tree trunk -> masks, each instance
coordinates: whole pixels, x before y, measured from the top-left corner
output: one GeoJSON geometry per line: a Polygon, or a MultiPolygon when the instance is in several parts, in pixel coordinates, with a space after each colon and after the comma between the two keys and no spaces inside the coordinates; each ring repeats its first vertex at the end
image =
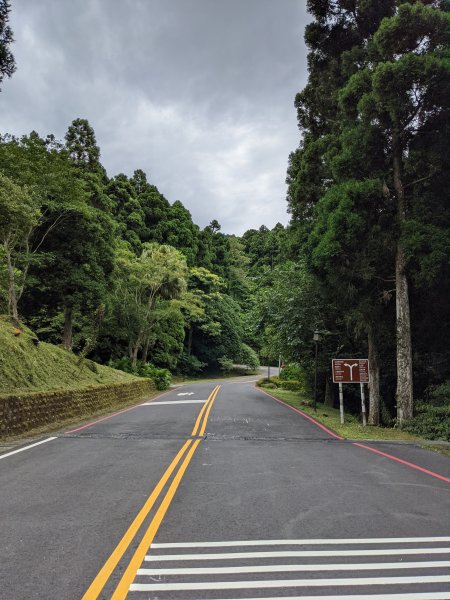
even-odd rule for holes
{"type": "MultiPolygon", "coordinates": [[[[397,418],[400,426],[406,421],[413,418],[413,396],[412,363],[411,331],[408,289],[408,282],[406,274],[406,258],[399,240],[397,247],[395,264],[396,280],[396,323],[397,345],[397,388],[396,392],[397,412],[397,418]]],[[[393,180],[397,202],[397,215],[399,230],[406,217],[406,204],[401,171],[402,151],[398,132],[394,131],[392,140],[393,148],[393,180]]]]}
{"type": "Polygon", "coordinates": [[[379,378],[379,362],[378,353],[372,326],[370,326],[368,333],[368,342],[369,376],[369,382],[368,386],[369,390],[369,408],[368,423],[369,425],[378,426],[380,417],[380,401],[379,378]]]}
{"type": "Polygon", "coordinates": [[[73,338],[73,306],[64,305],[64,326],[62,340],[62,344],[64,348],[68,350],[72,350],[73,338]]]}
{"type": "Polygon", "coordinates": [[[142,331],[138,334],[136,341],[131,343],[130,348],[130,356],[132,368],[135,369],[137,364],[138,354],[140,349],[142,345],[141,341],[143,336],[142,331]]]}
{"type": "Polygon", "coordinates": [[[142,360],[145,364],[147,362],[149,346],[150,342],[150,337],[149,335],[146,339],[143,349],[142,354],[142,360]]]}
{"type": "Polygon", "coordinates": [[[6,241],[5,240],[4,246],[7,263],[8,277],[8,306],[9,314],[18,325],[18,305],[16,289],[16,283],[15,278],[14,267],[12,263],[10,250],[6,241]]]}
{"type": "Polygon", "coordinates": [[[405,258],[403,250],[400,246],[397,248],[396,263],[396,318],[397,340],[397,388],[396,392],[397,410],[397,417],[400,427],[404,422],[413,418],[413,393],[412,370],[411,330],[410,325],[410,314],[408,292],[408,284],[405,272],[405,258]]]}
{"type": "Polygon", "coordinates": [[[137,364],[137,360],[139,348],[139,345],[137,341],[134,345],[132,345],[130,354],[131,364],[132,368],[135,369],[137,364]]]}
{"type": "Polygon", "coordinates": [[[193,327],[191,326],[189,330],[188,337],[187,348],[187,352],[189,356],[191,355],[192,351],[193,331],[193,327]]]}
{"type": "Polygon", "coordinates": [[[334,402],[333,385],[331,378],[328,374],[326,377],[325,395],[324,402],[324,406],[332,407],[334,406],[334,402]]]}

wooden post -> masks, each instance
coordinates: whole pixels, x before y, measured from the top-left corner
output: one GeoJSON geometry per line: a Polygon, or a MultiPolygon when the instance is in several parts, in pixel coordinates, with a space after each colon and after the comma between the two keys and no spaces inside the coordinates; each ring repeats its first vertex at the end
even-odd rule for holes
{"type": "Polygon", "coordinates": [[[343,384],[341,383],[339,383],[339,393],[340,413],[340,420],[341,424],[344,424],[344,413],[343,394],[343,384]]]}
{"type": "Polygon", "coordinates": [[[364,383],[360,383],[361,397],[361,404],[362,414],[363,426],[365,427],[367,424],[366,415],[365,396],[364,383]]]}

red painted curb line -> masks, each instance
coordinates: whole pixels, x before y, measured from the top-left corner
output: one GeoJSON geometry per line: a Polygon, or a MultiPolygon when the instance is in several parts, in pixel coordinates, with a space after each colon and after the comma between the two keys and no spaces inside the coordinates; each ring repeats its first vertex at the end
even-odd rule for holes
{"type": "MultiPolygon", "coordinates": [[[[84,429],[90,427],[103,421],[107,420],[145,404],[148,400],[143,401],[130,407],[121,410],[96,420],[92,422],[71,430],[65,431],[64,434],[70,434],[84,429]]],[[[149,401],[155,400],[167,394],[173,390],[169,390],[156,396],[149,401]]]]}
{"type": "Polygon", "coordinates": [[[366,449],[385,457],[405,465],[409,467],[420,471],[436,478],[444,481],[450,484],[450,478],[448,478],[432,471],[426,469],[408,461],[399,458],[376,449],[366,445],[355,442],[353,442],[353,445],[366,449]]]}
{"type": "Polygon", "coordinates": [[[293,407],[285,402],[279,399],[265,391],[255,386],[255,389],[268,396],[278,402],[291,409],[310,421],[330,435],[336,439],[343,440],[344,438],[340,436],[331,430],[326,427],[322,424],[302,411],[298,409],[293,407]]]}
{"type": "MultiPolygon", "coordinates": [[[[450,478],[441,475],[410,462],[373,448],[364,444],[354,442],[350,442],[355,446],[361,447],[400,463],[443,481],[450,483],[450,478]]],[[[335,438],[341,440],[346,440],[342,437],[330,430],[310,416],[302,411],[293,407],[263,390],[255,386],[255,389],[261,392],[280,403],[301,415],[322,429],[335,438]]]]}

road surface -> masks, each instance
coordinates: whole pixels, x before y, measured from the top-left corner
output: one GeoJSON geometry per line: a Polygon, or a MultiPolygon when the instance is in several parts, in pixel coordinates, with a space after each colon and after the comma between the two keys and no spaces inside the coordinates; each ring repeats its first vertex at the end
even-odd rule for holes
{"type": "Polygon", "coordinates": [[[0,599],[11,600],[171,599],[310,598],[318,599],[427,600],[450,599],[449,459],[411,445],[365,443],[358,445],[339,439],[301,414],[256,389],[250,378],[184,386],[123,412],[42,440],[40,444],[0,455],[0,599]]]}

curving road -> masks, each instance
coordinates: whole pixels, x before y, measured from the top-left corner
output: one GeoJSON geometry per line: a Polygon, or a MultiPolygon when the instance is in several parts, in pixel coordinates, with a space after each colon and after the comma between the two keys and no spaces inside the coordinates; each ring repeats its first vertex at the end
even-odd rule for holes
{"type": "Polygon", "coordinates": [[[311,598],[317,599],[428,600],[450,599],[449,508],[450,460],[410,444],[366,443],[358,445],[338,438],[303,415],[254,388],[252,378],[183,386],[146,403],[44,440],[40,444],[0,455],[0,598],[6,600],[152,599],[311,598]]]}

